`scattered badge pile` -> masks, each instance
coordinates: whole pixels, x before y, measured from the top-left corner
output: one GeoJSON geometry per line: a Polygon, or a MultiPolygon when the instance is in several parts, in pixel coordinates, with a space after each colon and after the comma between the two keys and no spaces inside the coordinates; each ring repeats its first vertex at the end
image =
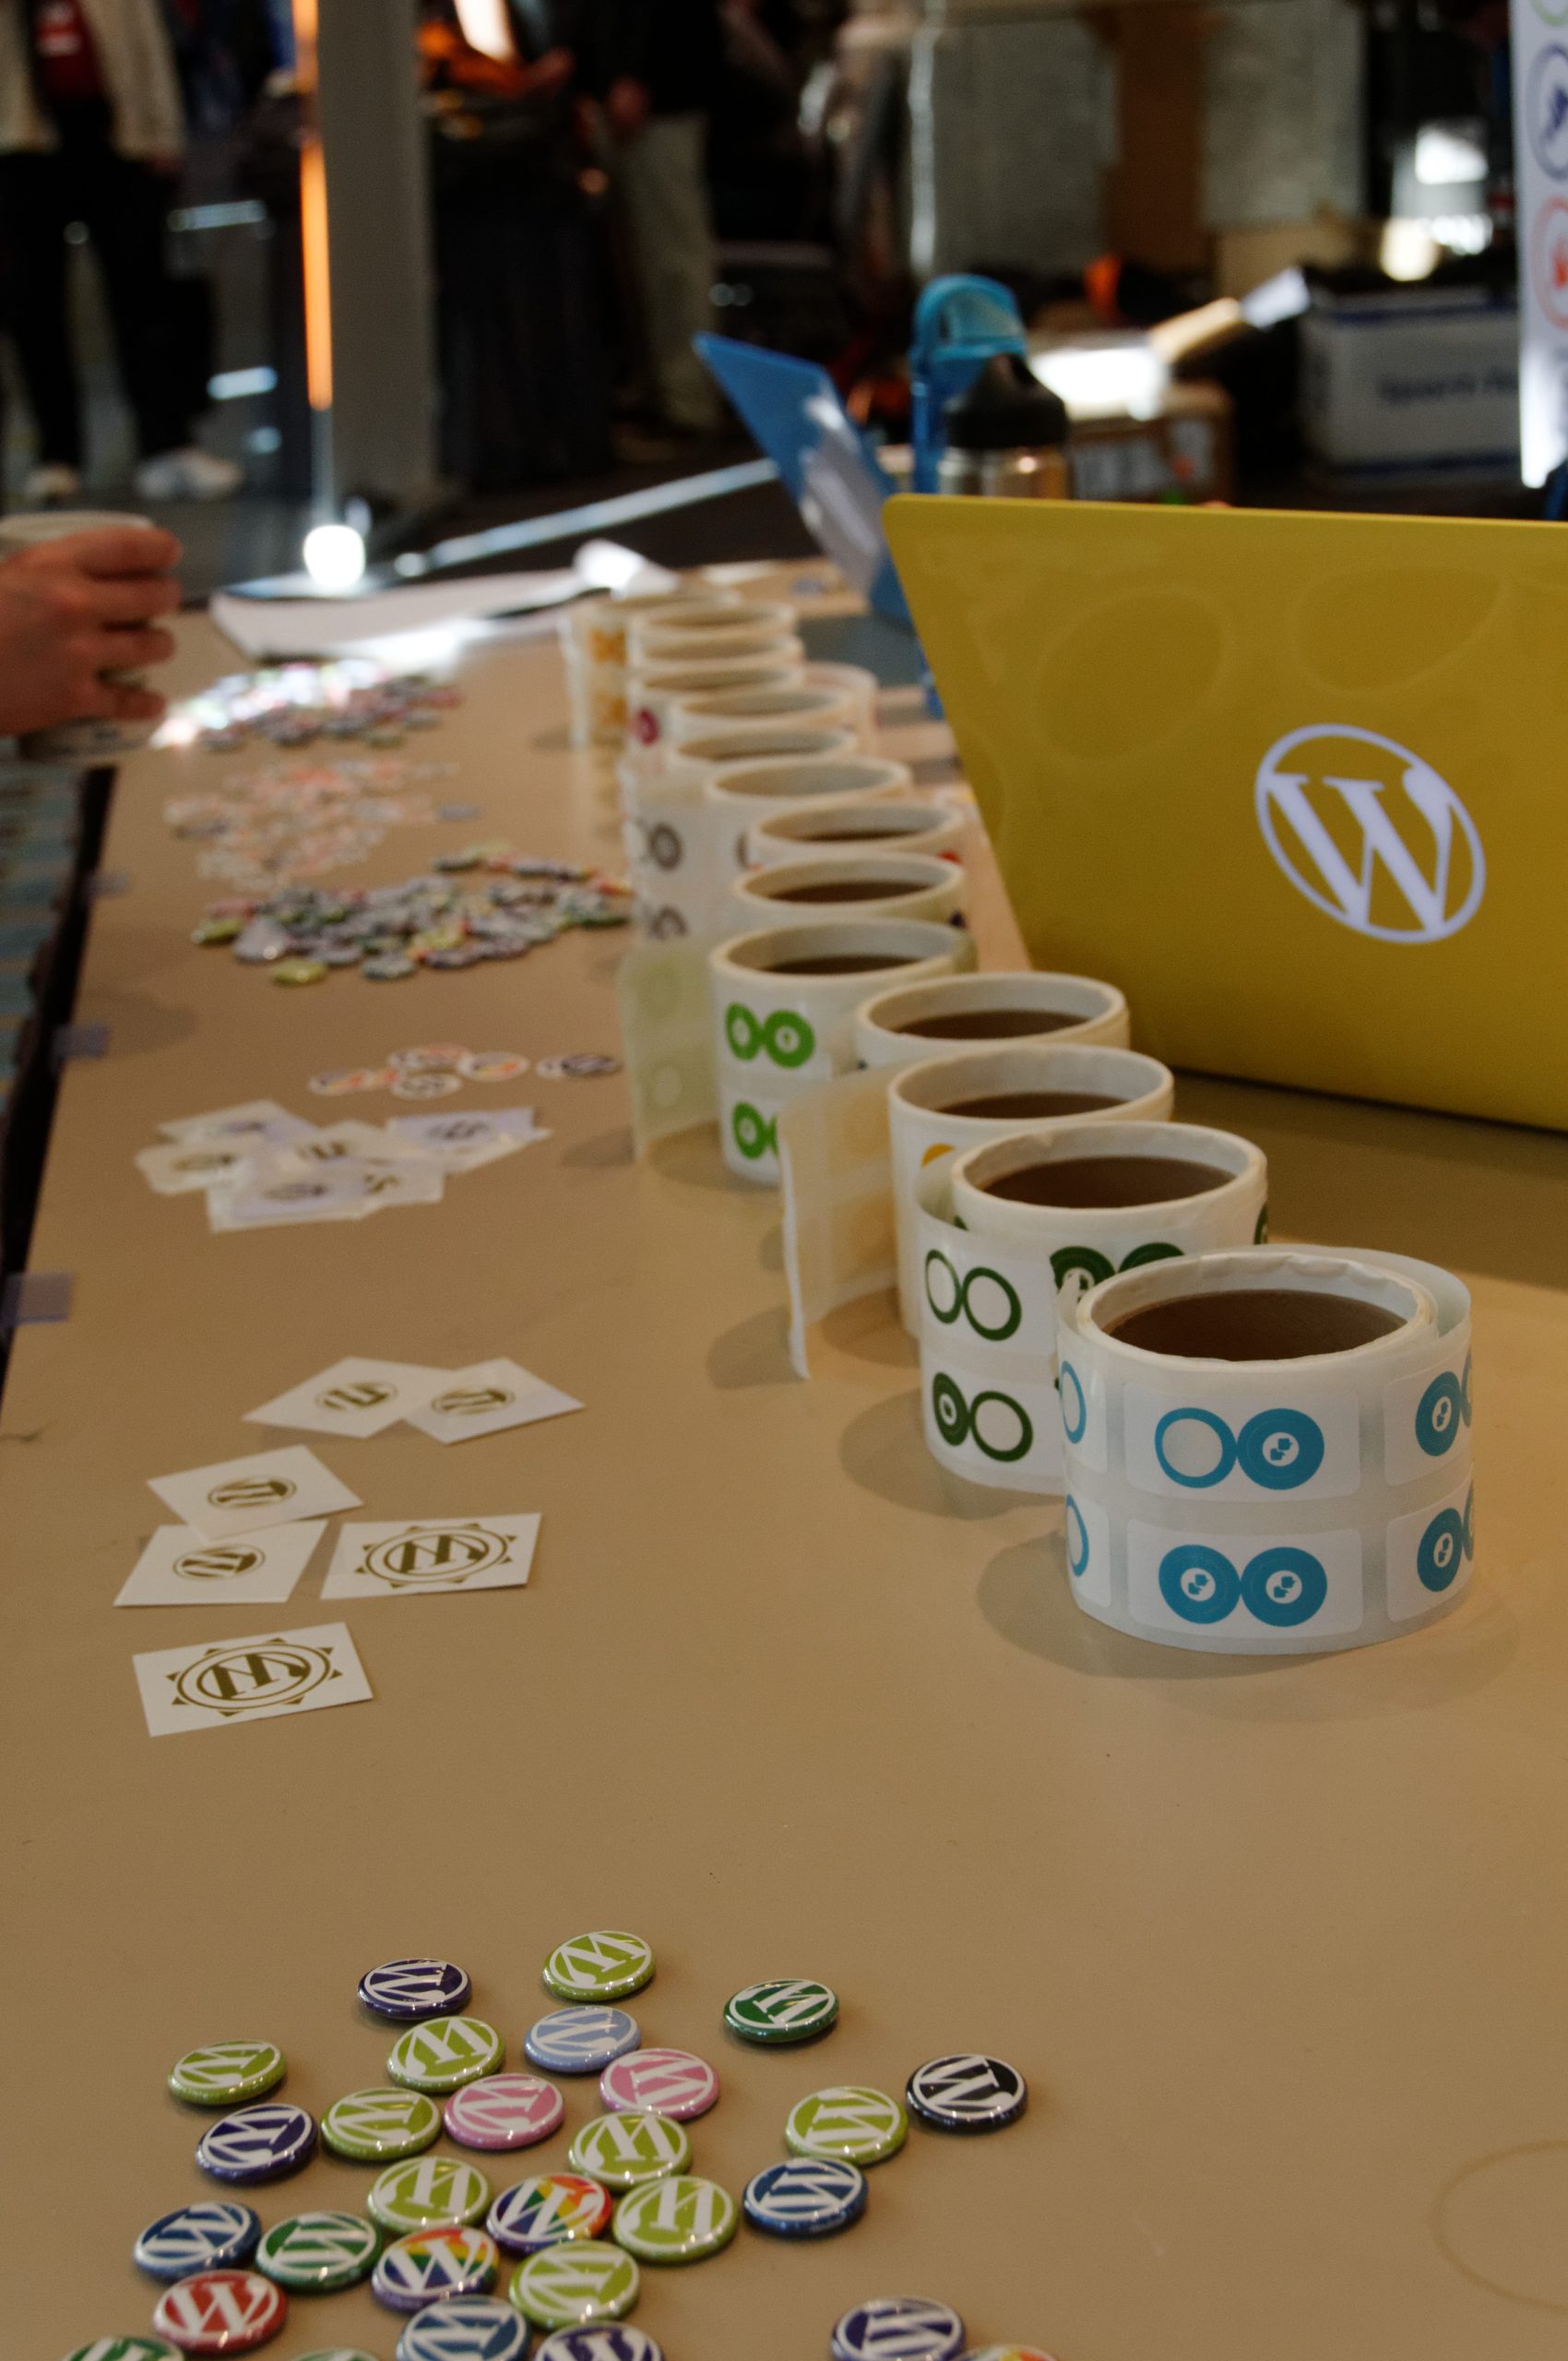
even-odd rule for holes
{"type": "Polygon", "coordinates": [[[227,753],[259,741],[288,747],[306,745],[319,736],[396,743],[407,729],[434,726],[441,711],[461,703],[459,691],[419,674],[392,676],[372,659],[349,658],[313,662],[301,660],[224,678],[172,710],[154,742],[227,753]]]}
{"type": "Polygon", "coordinates": [[[624,882],[564,862],[516,853],[503,845],[487,843],[435,858],[434,872],[395,885],[332,892],[303,886],[261,897],[230,897],[210,905],[192,934],[198,945],[229,944],[239,960],[269,968],[279,984],[321,982],[334,967],[356,967],[370,981],[398,980],[423,968],[456,971],[487,960],[517,958],[573,928],[619,927],[630,920],[630,889],[624,882]],[[461,872],[483,870],[485,878],[462,885],[451,881],[461,872]]]}
{"type": "Polygon", "coordinates": [[[395,1206],[440,1202],[447,1177],[470,1171],[552,1135],[538,1125],[531,1107],[398,1117],[379,1127],[350,1120],[319,1128],[270,1101],[262,1100],[162,1124],[163,1143],[137,1153],[136,1163],[156,1192],[167,1195],[204,1192],[212,1230],[225,1231],[329,1220],[356,1220],[395,1206]]]}
{"type": "Polygon", "coordinates": [[[281,765],[239,775],[203,793],[172,798],[164,804],[164,819],[178,836],[201,843],[197,873],[254,893],[271,893],[289,881],[320,877],[366,859],[394,826],[432,825],[438,813],[423,789],[454,776],[451,765],[409,763],[395,756],[382,754],[281,765]]]}
{"type": "MultiPolygon", "coordinates": [[[[195,2151],[197,2166],[230,2189],[259,2186],[301,2171],[321,2147],[375,2169],[362,2212],[299,2211],[266,2227],[249,2205],[231,2196],[187,2204],[158,2217],[136,2239],[133,2260],[164,2287],[152,2317],[159,2342],[109,2336],[78,2347],[66,2361],[160,2361],[171,2353],[239,2355],[268,2343],[287,2322],[290,2290],[323,2294],[365,2282],[387,2310],[406,2316],[396,2361],[527,2361],[534,2328],[545,2333],[532,2361],[664,2361],[647,2332],[619,2326],[638,2302],[641,2264],[690,2264],[722,2251],[745,2216],[755,2228],[786,2239],[817,2238],[852,2225],[866,2208],[866,2171],[905,2144],[909,2113],[888,2094],[858,2087],[821,2090],[797,2102],[783,2130],[791,2159],[764,2167],[737,2201],[719,2185],[693,2174],[688,2125],[718,2104],[720,2078],[707,2062],[683,2050],[643,2047],[640,2026],[620,2005],[653,1980],[653,1950],[634,1933],[600,1929],[563,1942],[544,1963],[541,1980],[559,2004],[524,2035],[524,2057],[543,2073],[505,2072],[503,2036],[470,2013],[471,1978],[453,1962],[403,1958],[369,1970],[357,1987],[362,2009],[399,2029],[386,2062],[386,2082],[336,2100],[320,2119],[278,2095],[287,2071],[283,2052],[270,2041],[229,2041],[186,2054],[168,2077],[174,2097],[215,2115],[195,2151]],[[535,2147],[561,2130],[565,2100],[545,2075],[597,2076],[600,2108],[571,2138],[566,2171],[532,2175],[496,2193],[485,2170],[459,2156],[428,2153],[443,2132],[458,2148],[487,2154],[535,2147]]],[[[863,2301],[837,2319],[828,2349],[841,2361],[1051,2361],[1036,2349],[1008,2343],[967,2352],[965,2325],[951,2306],[921,2296],[863,2301]]],[[[931,2060],[908,2080],[907,2109],[944,2131],[980,2133],[1016,2121],[1028,2103],[1023,2077],[1001,2060],[966,2053],[931,2060]]],[[[839,2003],[827,1985],[778,1978],[734,1994],[723,2012],[731,2035],[753,2047],[788,2048],[832,2031],[839,2003]]]]}
{"type": "MultiPolygon", "coordinates": [[[[472,1050],[459,1045],[437,1043],[389,1051],[379,1065],[324,1072],[311,1076],[307,1086],[315,1096],[331,1097],[385,1090],[404,1100],[429,1100],[451,1095],[467,1083],[505,1083],[519,1079],[531,1069],[528,1056],[506,1050],[472,1050]]],[[[534,1071],[544,1080],[593,1078],[620,1072],[620,1060],[602,1052],[577,1052],[542,1058],[534,1071]]]]}

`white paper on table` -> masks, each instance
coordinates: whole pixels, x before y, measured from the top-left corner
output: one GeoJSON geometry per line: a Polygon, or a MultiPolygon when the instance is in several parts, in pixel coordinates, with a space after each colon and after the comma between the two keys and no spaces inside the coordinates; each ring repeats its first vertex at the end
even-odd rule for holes
{"type": "Polygon", "coordinates": [[[156,1193],[173,1195],[205,1190],[238,1180],[253,1153],[247,1141],[196,1137],[186,1140],[172,1140],[137,1153],[134,1161],[156,1193]]]}
{"type": "Polygon", "coordinates": [[[393,1118],[386,1127],[395,1137],[438,1159],[449,1171],[469,1170],[552,1135],[537,1125],[532,1107],[393,1118]]]}
{"type": "MultiPolygon", "coordinates": [[[[312,1169],[302,1169],[291,1157],[251,1161],[230,1185],[213,1188],[208,1197],[209,1221],[214,1231],[357,1218],[368,1206],[370,1167],[361,1159],[348,1158],[312,1169]]],[[[385,1169],[389,1173],[396,1169],[389,1161],[385,1169]]]]}
{"type": "Polygon", "coordinates": [[[447,1373],[432,1399],[408,1414],[407,1422],[445,1445],[582,1409],[583,1404],[503,1357],[447,1373]]]}
{"type": "Polygon", "coordinates": [[[368,1439],[422,1408],[451,1382],[449,1372],[435,1367],[363,1357],[347,1357],[244,1416],[245,1422],[315,1431],[353,1439],[368,1439]]]}
{"type": "Polygon", "coordinates": [[[361,596],[260,599],[219,591],[208,604],[212,621],[237,647],[253,658],[302,657],[352,650],[362,643],[470,621],[482,623],[500,616],[559,605],[581,594],[588,586],[572,569],[549,569],[473,576],[451,583],[406,585],[361,596]]]}
{"type": "Polygon", "coordinates": [[[208,1542],[363,1504],[305,1445],[279,1446],[270,1450],[149,1480],[149,1489],[208,1542]]]}
{"type": "Polygon", "coordinates": [[[291,1596],[327,1525],[323,1520],[309,1520],[212,1544],[186,1525],[158,1527],[113,1603],[118,1607],[282,1602],[291,1596]]]}
{"type": "Polygon", "coordinates": [[[375,1597],[522,1586],[528,1582],[540,1522],[538,1514],[510,1515],[384,1523],[352,1523],[342,1525],[322,1590],[322,1597],[375,1597]]]}
{"type": "Polygon", "coordinates": [[[199,1138],[246,1141],[278,1145],[315,1137],[317,1127],[271,1101],[262,1099],[159,1124],[164,1137],[177,1141],[199,1138]]]}
{"type": "Polygon", "coordinates": [[[371,1700],[374,1694],[346,1624],[332,1623],[206,1646],[198,1644],[137,1655],[132,1659],[149,1733],[155,1736],[273,1717],[371,1700]]]}

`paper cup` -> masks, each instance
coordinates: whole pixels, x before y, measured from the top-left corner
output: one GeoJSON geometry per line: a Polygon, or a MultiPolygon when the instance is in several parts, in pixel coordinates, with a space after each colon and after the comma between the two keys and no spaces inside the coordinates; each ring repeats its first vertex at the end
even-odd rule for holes
{"type": "MultiPolygon", "coordinates": [[[[110,718],[82,718],[25,734],[19,742],[19,753],[30,762],[79,763],[101,760],[133,751],[147,743],[159,725],[155,718],[142,722],[110,718]]],[[[29,549],[87,532],[123,528],[156,529],[151,519],[136,513],[52,509],[0,516],[0,563],[29,549]]],[[[144,675],[115,670],[105,677],[126,685],[143,686],[144,675]]]]}
{"type": "Polygon", "coordinates": [[[633,623],[642,617],[689,610],[709,612],[727,604],[721,592],[681,587],[620,598],[605,596],[580,600],[564,610],[558,627],[567,682],[572,742],[576,744],[618,744],[624,736],[628,634],[633,623]]]}
{"type": "MultiPolygon", "coordinates": [[[[969,1049],[978,1051],[1030,1042],[1061,1045],[1101,1044],[1125,1049],[1130,1039],[1129,1012],[1123,995],[1112,986],[1091,979],[1035,971],[954,977],[931,985],[895,988],[868,1001],[856,1018],[858,1057],[867,1065],[909,1065],[969,1049]],[[1017,1015],[1023,1029],[999,1034],[999,1023],[1017,1015]]],[[[754,830],[754,845],[764,831],[754,830]]]]}
{"type": "Polygon", "coordinates": [[[716,689],[788,684],[801,680],[803,651],[800,641],[787,637],[767,641],[759,651],[731,652],[676,662],[633,666],[626,683],[625,754],[634,768],[647,771],[660,764],[671,710],[677,702],[695,694],[716,689]]]}
{"type": "Polygon", "coordinates": [[[796,727],[850,730],[858,748],[866,745],[859,726],[855,706],[849,697],[826,686],[814,685],[803,679],[800,682],[774,688],[730,690],[698,694],[677,702],[670,710],[668,741],[672,748],[691,739],[740,730],[796,727]]]}
{"type": "Polygon", "coordinates": [[[1307,1248],[1261,1249],[1160,1263],[1109,1279],[1060,1314],[1060,1395],[1064,1441],[1066,1557],[1074,1596],[1084,1610],[1117,1629],[1168,1645],[1238,1655],[1295,1654],[1367,1644],[1434,1619],[1465,1596],[1474,1560],[1468,1294],[1453,1275],[1403,1257],[1307,1248]],[[1249,1320],[1248,1358],[1218,1357],[1216,1342],[1234,1349],[1237,1298],[1273,1308],[1249,1320]]]}
{"type": "Polygon", "coordinates": [[[737,1177],[767,1186],[778,1178],[776,1121],[784,1102],[853,1064],[853,1014],[865,992],[867,976],[897,969],[915,979],[960,970],[974,961],[973,941],[963,931],[928,921],[883,920],[792,925],[743,934],[719,944],[708,956],[721,1140],[726,1165],[737,1177]],[[829,973],[782,973],[785,963],[806,960],[853,961],[855,966],[829,973]]]}
{"type": "Polygon", "coordinates": [[[1173,1105],[1174,1085],[1170,1070],[1151,1057],[1109,1046],[1042,1041],[928,1060],[891,1074],[888,1097],[891,1185],[898,1245],[898,1281],[901,1318],[909,1334],[920,1333],[921,1291],[915,1217],[917,1180],[921,1172],[942,1160],[999,1140],[1067,1128],[1070,1139],[1082,1125],[1134,1121],[1164,1126],[1173,1105]],[[982,1114],[954,1111],[968,1101],[1013,1098],[1035,1093],[1107,1099],[1107,1106],[1026,1114],[1020,1111],[982,1114]]]}
{"type": "Polygon", "coordinates": [[[962,923],[967,881],[962,867],[938,857],[907,853],[866,853],[863,848],[858,857],[796,860],[753,871],[733,882],[730,897],[739,924],[759,926],[796,918],[845,919],[921,919],[962,923]]]}
{"type": "Polygon", "coordinates": [[[966,839],[964,821],[935,804],[911,799],[904,800],[835,801],[819,810],[808,806],[774,813],[752,828],[747,848],[751,865],[762,867],[805,859],[815,860],[856,860],[869,853],[917,854],[956,860],[966,839]]]}
{"type": "Polygon", "coordinates": [[[1056,1364],[1059,1308],[1109,1272],[1253,1238],[1267,1189],[1264,1158],[1251,1144],[1199,1127],[1120,1121],[990,1143],[923,1175],[917,1194],[916,1239],[921,1287],[921,1350],[922,1406],[928,1445],[940,1464],[981,1484],[1048,1493],[1063,1489],[1063,1442],[1056,1364]],[[1141,1206],[1084,1207],[1021,1204],[986,1193],[985,1180],[1090,1156],[1149,1161],[1164,1153],[1227,1172],[1225,1183],[1202,1196],[1141,1206]]]}

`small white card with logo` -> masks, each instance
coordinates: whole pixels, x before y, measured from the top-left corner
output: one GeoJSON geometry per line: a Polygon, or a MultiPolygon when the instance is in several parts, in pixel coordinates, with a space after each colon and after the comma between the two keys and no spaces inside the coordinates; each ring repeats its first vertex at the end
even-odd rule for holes
{"type": "Polygon", "coordinates": [[[350,1356],[244,1416],[247,1423],[310,1430],[353,1439],[367,1439],[418,1411],[453,1382],[446,1371],[432,1367],[350,1356]]]}
{"type": "Polygon", "coordinates": [[[244,1141],[254,1145],[264,1143],[279,1145],[313,1137],[317,1127],[272,1101],[259,1100],[159,1124],[159,1130],[168,1139],[219,1138],[244,1141]]]}
{"type": "Polygon", "coordinates": [[[160,1194],[178,1194],[213,1188],[237,1178],[254,1152],[249,1142],[200,1137],[167,1142],[137,1153],[134,1161],[153,1190],[160,1194]]]}
{"type": "Polygon", "coordinates": [[[528,1582],[540,1523],[537,1514],[347,1525],[341,1527],[321,1595],[325,1598],[392,1596],[521,1586],[528,1582]]]}
{"type": "Polygon", "coordinates": [[[185,1646],[137,1655],[132,1660],[149,1733],[154,1736],[270,1718],[370,1700],[374,1694],[346,1624],[331,1623],[301,1630],[266,1632],[250,1639],[185,1646]]]}
{"type": "Polygon", "coordinates": [[[323,1520],[309,1520],[211,1543],[186,1525],[158,1527],[113,1603],[119,1607],[283,1602],[291,1596],[327,1525],[323,1520]]]}
{"type": "Polygon", "coordinates": [[[444,1376],[432,1399],[407,1414],[409,1423],[444,1445],[581,1409],[584,1405],[506,1358],[494,1358],[444,1376]]]}
{"type": "Polygon", "coordinates": [[[286,1446],[149,1480],[149,1489],[208,1542],[363,1504],[306,1446],[286,1446]]]}

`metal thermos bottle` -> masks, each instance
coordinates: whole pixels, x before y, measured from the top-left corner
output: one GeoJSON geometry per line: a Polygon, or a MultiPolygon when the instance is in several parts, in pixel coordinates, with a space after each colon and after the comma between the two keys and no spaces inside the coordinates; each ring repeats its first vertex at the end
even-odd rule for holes
{"type": "Polygon", "coordinates": [[[943,493],[1016,497],[1070,498],[1071,478],[1068,456],[1069,421],[1063,402],[1035,378],[1021,355],[1004,351],[988,360],[965,393],[947,402],[944,412],[946,445],[939,464],[939,486],[943,493]]]}

